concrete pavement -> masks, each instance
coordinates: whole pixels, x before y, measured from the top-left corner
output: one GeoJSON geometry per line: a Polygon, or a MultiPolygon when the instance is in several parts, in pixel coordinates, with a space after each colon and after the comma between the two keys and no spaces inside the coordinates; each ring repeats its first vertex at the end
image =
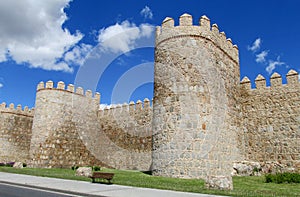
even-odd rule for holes
{"type": "Polygon", "coordinates": [[[151,197],[155,196],[156,197],[160,196],[167,197],[218,197],[214,195],[201,194],[181,192],[155,189],[142,188],[127,186],[116,185],[114,184],[110,185],[93,183],[89,182],[69,180],[59,179],[54,178],[40,177],[25,175],[6,173],[0,172],[0,182],[5,183],[14,184],[22,186],[30,187],[68,193],[77,196],[94,196],[117,197],[151,197]]]}

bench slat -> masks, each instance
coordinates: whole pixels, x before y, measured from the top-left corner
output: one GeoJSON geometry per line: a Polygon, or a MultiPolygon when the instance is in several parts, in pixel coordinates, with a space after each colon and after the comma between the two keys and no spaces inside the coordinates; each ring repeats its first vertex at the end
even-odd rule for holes
{"type": "Polygon", "coordinates": [[[95,182],[95,179],[98,178],[105,179],[109,181],[109,184],[114,175],[114,173],[110,173],[98,172],[94,172],[90,177],[92,180],[92,182],[95,182]]]}

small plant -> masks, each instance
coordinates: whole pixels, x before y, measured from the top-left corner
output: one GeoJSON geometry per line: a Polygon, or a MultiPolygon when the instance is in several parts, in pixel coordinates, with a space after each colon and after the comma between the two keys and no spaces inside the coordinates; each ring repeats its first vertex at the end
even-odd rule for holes
{"type": "Polygon", "coordinates": [[[8,167],[14,167],[12,166],[16,163],[14,162],[8,162],[10,163],[6,163],[5,166],[8,167]]]}
{"type": "Polygon", "coordinates": [[[0,168],[2,166],[6,166],[6,164],[4,163],[0,163],[0,168]]]}
{"type": "Polygon", "coordinates": [[[294,173],[289,173],[285,172],[287,173],[283,173],[269,174],[265,175],[265,179],[266,183],[275,183],[279,184],[284,183],[300,183],[300,174],[294,173]]]}
{"type": "Polygon", "coordinates": [[[94,171],[100,171],[101,169],[101,167],[97,166],[93,166],[92,169],[94,171]]]}
{"type": "Polygon", "coordinates": [[[254,173],[258,173],[260,171],[259,168],[255,167],[254,166],[253,171],[254,173]]]}
{"type": "Polygon", "coordinates": [[[71,168],[73,171],[78,169],[80,167],[78,166],[72,166],[71,168]]]}

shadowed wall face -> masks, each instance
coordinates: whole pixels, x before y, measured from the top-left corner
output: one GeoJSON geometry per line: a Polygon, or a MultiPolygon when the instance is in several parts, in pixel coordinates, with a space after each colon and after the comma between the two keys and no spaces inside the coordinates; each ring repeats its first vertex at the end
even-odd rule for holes
{"type": "Polygon", "coordinates": [[[150,170],[150,166],[152,161],[152,110],[149,99],[145,99],[143,104],[140,100],[135,105],[132,101],[130,104],[124,104],[111,109],[106,109],[99,111],[99,117],[100,131],[103,137],[101,141],[100,141],[102,149],[99,149],[99,155],[102,155],[101,159],[104,162],[119,169],[127,169],[142,170],[146,171],[150,170]]]}

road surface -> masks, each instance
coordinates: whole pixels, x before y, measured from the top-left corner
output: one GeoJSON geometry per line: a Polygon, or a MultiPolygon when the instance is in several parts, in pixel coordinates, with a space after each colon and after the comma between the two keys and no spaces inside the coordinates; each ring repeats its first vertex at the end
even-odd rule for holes
{"type": "Polygon", "coordinates": [[[0,183],[0,197],[76,197],[76,195],[66,194],[59,192],[49,191],[41,189],[32,188],[23,186],[12,185],[4,183],[0,183]]]}

